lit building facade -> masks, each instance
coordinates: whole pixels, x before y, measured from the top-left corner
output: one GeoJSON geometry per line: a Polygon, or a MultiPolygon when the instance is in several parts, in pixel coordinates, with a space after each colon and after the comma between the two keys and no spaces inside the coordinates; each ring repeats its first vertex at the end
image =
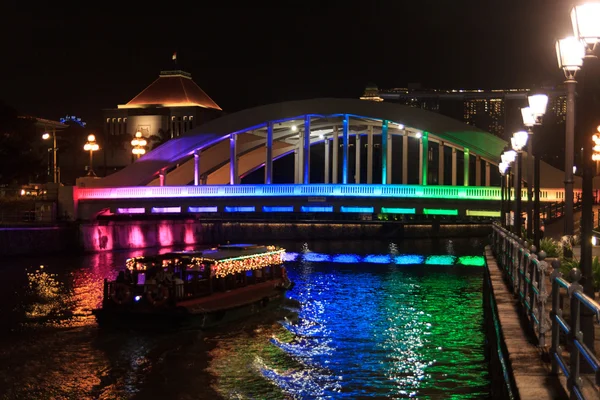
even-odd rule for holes
{"type": "Polygon", "coordinates": [[[104,110],[103,149],[104,164],[107,174],[111,173],[133,162],[130,143],[135,133],[139,131],[148,142],[150,148],[170,139],[178,137],[196,127],[223,114],[222,109],[193,81],[190,73],[177,69],[160,72],[159,77],[130,101],[115,108],[104,110]]]}
{"type": "MultiPolygon", "coordinates": [[[[398,103],[439,113],[464,122],[508,140],[514,131],[522,128],[520,108],[527,106],[527,97],[530,92],[529,89],[489,90],[447,90],[423,89],[416,87],[374,90],[375,85],[369,85],[361,99],[366,100],[378,99],[398,103]]],[[[544,88],[545,92],[549,94],[550,98],[547,115],[552,123],[564,123],[566,116],[566,91],[562,88],[544,88]]]]}

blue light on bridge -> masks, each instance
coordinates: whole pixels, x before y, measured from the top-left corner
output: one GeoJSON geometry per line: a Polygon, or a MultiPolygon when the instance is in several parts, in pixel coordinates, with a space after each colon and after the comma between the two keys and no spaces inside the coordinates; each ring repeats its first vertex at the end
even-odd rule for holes
{"type": "Polygon", "coordinates": [[[304,261],[313,262],[326,262],[331,260],[331,259],[330,255],[321,253],[317,253],[310,252],[303,254],[303,259],[304,261]]]}
{"type": "Polygon", "coordinates": [[[263,206],[262,209],[263,212],[292,212],[294,211],[294,207],[292,206],[263,206]]]}
{"type": "Polygon", "coordinates": [[[180,213],[181,211],[181,207],[152,207],[151,212],[152,213],[180,213]]]}
{"type": "Polygon", "coordinates": [[[304,212],[333,212],[333,206],[301,206],[301,211],[304,212]]]}
{"type": "Polygon", "coordinates": [[[392,262],[392,260],[390,256],[385,254],[377,255],[375,254],[371,254],[364,257],[363,262],[369,263],[384,264],[388,264],[392,262]]]}
{"type": "Polygon", "coordinates": [[[333,257],[332,261],[335,263],[358,263],[361,261],[361,257],[355,254],[338,254],[333,257]]]}
{"type": "Polygon", "coordinates": [[[192,206],[188,207],[188,212],[191,213],[209,213],[216,212],[218,211],[217,206],[213,206],[197,207],[192,206]]]}
{"type": "Polygon", "coordinates": [[[225,212],[255,212],[255,207],[253,206],[227,206],[224,208],[225,212]]]}
{"type": "Polygon", "coordinates": [[[425,264],[434,265],[454,265],[456,260],[456,257],[451,255],[431,255],[433,256],[428,256],[426,260],[425,259],[425,264]]]}
{"type": "Polygon", "coordinates": [[[394,258],[394,263],[400,265],[415,265],[422,264],[424,260],[424,256],[420,255],[399,255],[394,258]]]}
{"type": "Polygon", "coordinates": [[[374,213],[374,207],[360,207],[346,206],[342,206],[341,208],[341,212],[350,213],[374,213]]]}
{"type": "Polygon", "coordinates": [[[386,207],[382,207],[381,209],[381,213],[392,214],[415,214],[417,209],[413,208],[397,208],[391,207],[393,208],[386,207]]]}

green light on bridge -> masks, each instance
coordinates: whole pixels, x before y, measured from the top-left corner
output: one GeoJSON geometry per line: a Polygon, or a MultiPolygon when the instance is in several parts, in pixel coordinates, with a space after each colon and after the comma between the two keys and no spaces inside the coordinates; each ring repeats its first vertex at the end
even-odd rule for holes
{"type": "Polygon", "coordinates": [[[413,208],[394,208],[382,207],[381,209],[381,213],[394,214],[415,214],[417,209],[413,208]]]}
{"type": "Polygon", "coordinates": [[[458,210],[456,209],[434,209],[424,208],[423,210],[423,214],[428,215],[439,215],[454,216],[458,216],[458,210]]]}
{"type": "Polygon", "coordinates": [[[483,256],[462,256],[458,258],[457,264],[467,266],[483,266],[485,265],[485,261],[483,256]]]}
{"type": "Polygon", "coordinates": [[[501,211],[485,210],[467,210],[466,213],[467,216],[486,217],[498,217],[498,219],[501,215],[501,211]]]}

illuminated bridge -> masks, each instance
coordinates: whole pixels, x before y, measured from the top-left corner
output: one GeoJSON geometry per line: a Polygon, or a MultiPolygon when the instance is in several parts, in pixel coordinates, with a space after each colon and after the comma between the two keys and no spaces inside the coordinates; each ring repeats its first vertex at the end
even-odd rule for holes
{"type": "MultiPolygon", "coordinates": [[[[507,143],[495,136],[439,114],[400,105],[348,99],[315,99],[262,106],[221,117],[167,142],[120,171],[102,179],[81,178],[73,194],[74,203],[73,216],[82,221],[106,221],[141,221],[271,220],[350,221],[404,221],[481,219],[500,216],[500,179],[497,162],[507,143]]],[[[562,173],[542,163],[542,187],[561,187],[562,173]]],[[[545,202],[563,201],[563,189],[542,189],[540,199],[545,202]]],[[[167,232],[161,236],[179,238],[193,236],[194,227],[188,227],[186,233],[167,232]]],[[[526,200],[526,190],[520,195],[526,200]]],[[[120,235],[131,236],[129,231],[120,235]]],[[[149,240],[163,244],[162,240],[149,240]]]]}

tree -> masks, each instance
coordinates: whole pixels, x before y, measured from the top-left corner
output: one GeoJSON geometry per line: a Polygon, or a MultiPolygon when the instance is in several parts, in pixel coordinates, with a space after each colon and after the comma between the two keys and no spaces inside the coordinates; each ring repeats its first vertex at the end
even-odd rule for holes
{"type": "Polygon", "coordinates": [[[42,143],[40,135],[36,128],[34,118],[19,117],[18,111],[0,101],[0,184],[25,184],[31,182],[40,182],[47,179],[47,147],[42,143]]]}

